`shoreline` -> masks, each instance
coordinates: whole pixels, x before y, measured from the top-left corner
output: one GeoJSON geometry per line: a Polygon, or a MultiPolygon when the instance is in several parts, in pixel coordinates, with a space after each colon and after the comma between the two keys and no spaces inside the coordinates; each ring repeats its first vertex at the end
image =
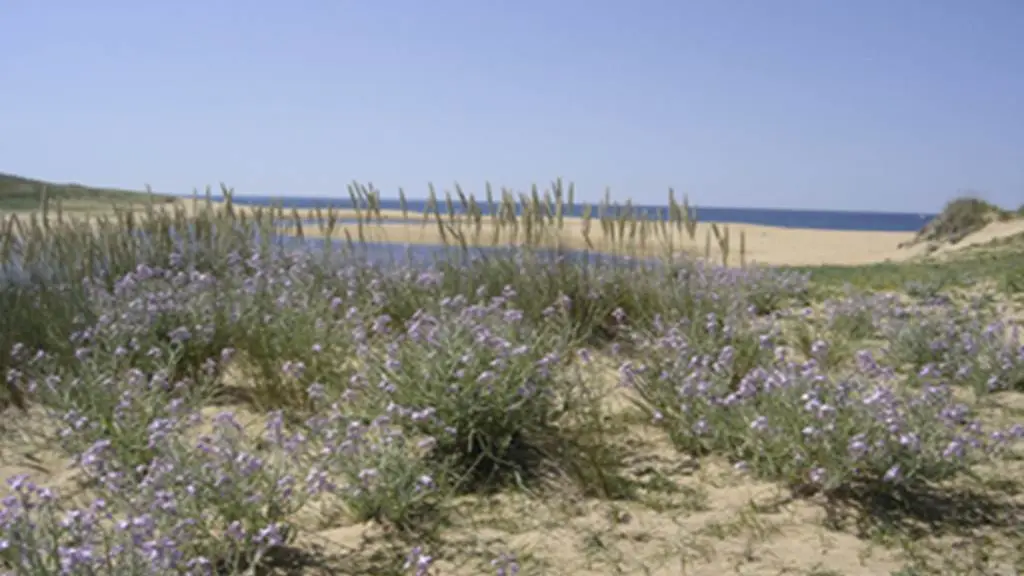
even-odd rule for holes
{"type": "MultiPolygon", "coordinates": [[[[825,230],[911,232],[916,232],[939,214],[935,213],[903,212],[846,209],[840,210],[791,208],[691,206],[698,220],[712,222],[820,229],[825,230]],[[870,219],[873,226],[866,228],[849,225],[852,218],[864,221],[870,219]],[[750,216],[756,214],[776,217],[768,220],[750,216]],[[879,220],[889,220],[888,224],[878,228],[879,220]],[[827,220],[831,220],[830,224],[822,224],[827,220]]],[[[623,209],[632,208],[636,214],[652,215],[657,211],[668,213],[668,204],[633,204],[629,206],[620,202],[616,208],[623,209]]],[[[582,217],[583,210],[588,205],[595,213],[600,205],[595,202],[577,202],[572,205],[564,205],[565,217],[582,217]]],[[[307,201],[331,202],[331,199],[321,198],[291,197],[297,202],[292,206],[285,206],[286,210],[296,208],[300,210],[313,209],[315,205],[307,201]]],[[[269,200],[262,198],[235,198],[234,204],[252,206],[260,205],[270,206],[269,200]]],[[[408,199],[407,208],[415,214],[422,213],[427,201],[423,199],[408,199]]],[[[381,199],[382,211],[399,211],[399,201],[392,199],[381,199]]],[[[335,210],[352,210],[350,200],[334,204],[335,210]]],[[[446,212],[444,199],[438,199],[438,208],[446,212]]],[[[476,200],[480,209],[486,209],[487,205],[476,200]]],[[[456,209],[462,210],[456,201],[456,209]]],[[[616,205],[607,208],[614,211],[616,205]]]]}
{"type": "MultiPolygon", "coordinates": [[[[916,251],[899,248],[900,244],[913,239],[917,232],[830,230],[705,221],[699,221],[693,239],[669,226],[667,236],[660,235],[661,224],[656,222],[647,229],[659,228],[658,236],[651,232],[645,244],[641,245],[639,229],[632,243],[613,242],[602,233],[601,222],[595,219],[590,220],[590,245],[584,240],[584,219],[566,215],[562,229],[555,236],[556,226],[547,226],[541,231],[545,237],[538,247],[589,250],[610,255],[657,256],[665,254],[669,244],[675,254],[684,253],[703,258],[710,228],[713,223],[730,232],[729,266],[740,264],[740,235],[746,235],[745,263],[773,266],[859,265],[906,260],[916,255],[916,251]]],[[[375,212],[371,218],[366,211],[335,209],[334,216],[341,220],[354,220],[361,215],[363,226],[355,222],[337,222],[331,240],[344,241],[346,230],[354,242],[358,240],[361,227],[364,241],[399,245],[438,246],[456,243],[450,236],[447,243],[439,231],[436,216],[381,209],[379,224],[375,212]]],[[[303,237],[310,239],[326,237],[317,224],[317,211],[313,209],[285,209],[280,212],[270,206],[232,204],[233,213],[250,217],[262,210],[264,218],[272,211],[280,219],[276,230],[285,235],[296,237],[295,216],[302,220],[303,237]]],[[[470,219],[442,215],[441,220],[463,234],[469,246],[492,247],[495,232],[490,217],[483,217],[479,234],[470,219]]],[[[203,199],[194,204],[189,200],[153,206],[156,211],[179,209],[190,218],[207,208],[203,199]]],[[[65,219],[110,216],[113,210],[88,210],[84,211],[65,211],[65,219]]],[[[499,231],[498,245],[508,246],[513,239],[510,228],[504,225],[499,231]]],[[[712,235],[710,255],[713,262],[722,263],[722,252],[712,235]]],[[[132,210],[140,215],[146,212],[146,204],[135,204],[132,210]]],[[[33,211],[5,212],[0,215],[17,214],[20,219],[33,211]]],[[[516,245],[522,242],[524,225],[520,224],[516,245]]],[[[214,208],[221,212],[224,208],[223,202],[214,202],[214,208]]],[[[327,210],[319,212],[326,220],[327,210]]]]}
{"type": "MultiPolygon", "coordinates": [[[[583,219],[566,217],[557,236],[554,228],[544,230],[545,237],[537,245],[541,247],[586,250],[614,255],[659,256],[671,246],[673,252],[704,256],[708,233],[713,223],[730,231],[729,265],[740,263],[740,234],[746,235],[746,264],[805,266],[812,265],[854,265],[906,259],[907,253],[898,246],[916,235],[911,232],[841,231],[799,228],[788,228],[759,225],[698,222],[694,239],[673,230],[665,237],[649,237],[643,246],[638,236],[624,246],[603,235],[599,222],[590,222],[590,246],[583,235],[583,219]]],[[[433,218],[424,223],[371,222],[362,226],[363,240],[378,243],[440,246],[453,243],[450,233],[446,243],[433,218]]],[[[457,220],[453,227],[464,235],[468,245],[482,247],[493,246],[494,228],[486,218],[478,234],[474,225],[457,220]]],[[[360,226],[356,224],[338,224],[331,236],[332,240],[344,240],[346,230],[354,241],[358,240],[360,226]]],[[[310,239],[326,237],[317,226],[303,223],[303,236],[310,239]]],[[[508,245],[513,238],[510,230],[506,227],[498,232],[498,245],[508,245]]],[[[710,256],[712,261],[721,263],[722,251],[712,236],[710,256]]],[[[278,226],[280,233],[295,236],[295,226],[278,226]]],[[[521,225],[517,243],[522,241],[523,233],[521,225]]]]}

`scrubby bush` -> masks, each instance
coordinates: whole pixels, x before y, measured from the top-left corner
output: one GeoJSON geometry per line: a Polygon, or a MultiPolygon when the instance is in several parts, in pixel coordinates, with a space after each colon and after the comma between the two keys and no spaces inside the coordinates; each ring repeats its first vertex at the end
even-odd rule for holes
{"type": "Polygon", "coordinates": [[[949,202],[938,215],[923,228],[917,235],[916,241],[956,244],[968,235],[981,229],[993,221],[1005,219],[1009,216],[1008,212],[986,201],[972,197],[962,197],[949,202]]]}

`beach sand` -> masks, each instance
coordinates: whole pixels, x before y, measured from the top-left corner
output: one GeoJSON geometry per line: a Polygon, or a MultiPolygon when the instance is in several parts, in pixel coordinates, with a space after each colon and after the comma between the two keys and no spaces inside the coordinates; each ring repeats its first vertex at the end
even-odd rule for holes
{"type": "MultiPolygon", "coordinates": [[[[931,255],[945,255],[1024,233],[1024,219],[994,223],[953,245],[945,245],[932,252],[923,244],[904,246],[915,238],[917,232],[863,231],[845,231],[730,223],[716,223],[722,229],[728,229],[730,236],[729,265],[739,265],[740,236],[745,234],[745,263],[771,266],[807,266],[828,265],[851,266],[911,260],[931,255]]],[[[560,233],[547,235],[540,243],[546,246],[643,256],[664,256],[671,237],[671,252],[704,256],[712,222],[699,222],[693,239],[669,229],[669,235],[655,237],[653,231],[644,246],[640,245],[639,235],[625,248],[602,233],[600,222],[595,219],[590,222],[590,244],[584,236],[585,223],[581,218],[565,217],[560,233]]],[[[353,220],[360,217],[367,222],[362,228],[363,238],[368,242],[420,245],[440,245],[445,243],[434,216],[424,219],[422,213],[381,210],[379,216],[352,210],[334,210],[337,220],[353,220]]],[[[442,221],[460,231],[468,245],[488,246],[493,244],[495,234],[489,217],[485,216],[479,231],[467,220],[442,216],[442,221]]],[[[324,237],[322,229],[313,221],[319,217],[314,209],[287,210],[283,213],[286,220],[303,219],[302,233],[307,239],[324,237]]],[[[338,222],[330,237],[343,240],[346,230],[354,241],[358,238],[360,228],[357,224],[338,222]]],[[[722,263],[722,253],[712,234],[710,256],[713,261],[722,263]]],[[[499,245],[508,245],[513,239],[506,226],[499,234],[499,245]]],[[[257,210],[256,206],[234,204],[234,210],[252,215],[257,210]]],[[[295,234],[295,226],[283,226],[282,232],[295,234]]],[[[521,228],[514,243],[521,244],[525,235],[521,228]]],[[[188,200],[186,210],[189,214],[195,209],[188,200]]],[[[456,243],[449,233],[447,243],[456,243]]]]}
{"type": "MultiPolygon", "coordinates": [[[[777,265],[864,264],[903,258],[906,251],[899,248],[900,244],[913,238],[915,233],[899,232],[859,232],[775,227],[745,224],[718,224],[723,228],[727,227],[730,235],[729,264],[739,264],[740,235],[745,233],[745,260],[747,264],[777,265]]],[[[665,237],[649,237],[642,247],[638,235],[626,249],[604,235],[598,222],[591,222],[590,245],[585,240],[583,220],[566,218],[560,233],[543,238],[540,243],[549,246],[557,245],[570,250],[590,249],[594,251],[652,256],[664,255],[669,245],[665,237]]],[[[423,245],[434,245],[445,243],[436,222],[431,220],[426,223],[374,223],[363,227],[363,239],[372,242],[423,245]]],[[[671,247],[674,253],[684,252],[699,256],[704,255],[711,223],[699,223],[693,240],[686,235],[670,231],[671,247]]],[[[456,226],[470,245],[491,245],[494,237],[494,227],[485,219],[479,232],[469,223],[456,226]]],[[[353,239],[357,238],[359,226],[345,223],[334,231],[331,238],[343,238],[346,230],[353,239]]],[[[303,233],[307,239],[324,236],[316,226],[303,226],[303,233]]],[[[722,254],[718,244],[712,235],[710,255],[713,260],[720,262],[722,254]]],[[[508,244],[512,239],[507,228],[500,231],[499,244],[508,244]]],[[[524,233],[521,227],[518,242],[522,241],[524,233]]]]}

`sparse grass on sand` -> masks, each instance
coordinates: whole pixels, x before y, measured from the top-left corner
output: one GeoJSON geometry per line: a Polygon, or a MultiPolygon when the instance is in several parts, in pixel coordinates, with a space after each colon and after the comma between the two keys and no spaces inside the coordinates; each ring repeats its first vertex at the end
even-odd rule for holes
{"type": "MultiPolygon", "coordinates": [[[[275,235],[286,215],[275,209],[238,210],[231,202],[112,214],[91,221],[9,216],[0,239],[0,369],[5,375],[0,461],[8,481],[0,511],[0,571],[26,575],[295,574],[797,574],[810,575],[1017,574],[1024,568],[1024,450],[1024,349],[1019,331],[1022,284],[1006,279],[1006,263],[1019,262],[1024,248],[1015,238],[952,259],[840,269],[727,268],[680,253],[678,240],[697,243],[695,223],[674,200],[664,223],[602,212],[582,240],[629,254],[643,241],[663,248],[660,264],[580,263],[539,251],[563,230],[562,209],[534,194],[517,213],[507,197],[486,217],[468,208],[462,225],[452,209],[425,214],[451,244],[452,259],[427,266],[369,265],[360,259],[359,245],[380,216],[372,196],[357,190],[359,213],[355,231],[339,232],[335,210],[318,214],[320,236],[344,240],[344,247],[322,252],[295,249],[275,235]],[[468,237],[483,219],[522,249],[514,255],[469,259],[468,237]]],[[[714,227],[717,256],[741,264],[747,243],[714,227]]]]}
{"type": "Polygon", "coordinates": [[[955,199],[947,203],[942,212],[924,227],[919,232],[910,244],[927,244],[932,251],[944,244],[956,244],[971,234],[980,230],[993,222],[1010,220],[1024,215],[1024,205],[1015,213],[975,197],[968,196],[955,199]]]}

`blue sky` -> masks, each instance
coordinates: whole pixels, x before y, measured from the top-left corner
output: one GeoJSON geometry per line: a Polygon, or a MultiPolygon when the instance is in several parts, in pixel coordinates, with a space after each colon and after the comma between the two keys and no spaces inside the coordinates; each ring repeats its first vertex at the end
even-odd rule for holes
{"type": "Polygon", "coordinates": [[[424,197],[428,180],[443,190],[457,180],[468,191],[481,191],[484,181],[520,189],[561,176],[576,183],[580,200],[598,200],[607,185],[615,198],[661,204],[670,185],[707,206],[929,211],[968,188],[1005,206],[1024,204],[1024,2],[1017,0],[516,0],[393,0],[203,1],[51,0],[44,2],[6,2],[0,12],[0,170],[52,180],[187,193],[193,188],[225,181],[243,195],[342,195],[349,181],[371,182],[390,196],[402,185],[411,197],[424,197]]]}

